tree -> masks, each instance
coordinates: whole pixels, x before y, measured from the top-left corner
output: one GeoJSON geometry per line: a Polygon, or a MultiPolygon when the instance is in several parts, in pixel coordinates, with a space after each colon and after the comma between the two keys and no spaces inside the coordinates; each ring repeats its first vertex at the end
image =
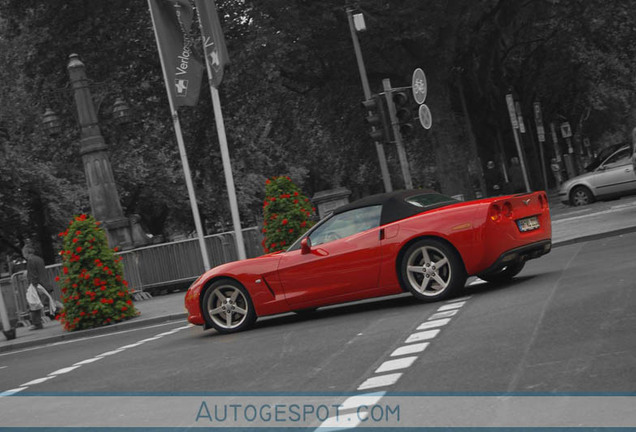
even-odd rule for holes
{"type": "Polygon", "coordinates": [[[265,236],[263,242],[264,249],[266,253],[284,250],[309,229],[313,224],[310,218],[314,211],[307,197],[303,195],[289,177],[278,176],[266,180],[265,197],[263,204],[263,232],[265,236]]]}
{"type": "Polygon", "coordinates": [[[63,263],[61,274],[55,280],[60,284],[64,308],[59,318],[63,324],[65,329],[70,331],[91,328],[118,322],[138,315],[128,290],[128,283],[123,277],[123,267],[120,260],[108,246],[105,232],[99,227],[99,223],[92,216],[80,215],[71,220],[68,229],[58,235],[63,238],[63,248],[61,252],[63,263]]]}

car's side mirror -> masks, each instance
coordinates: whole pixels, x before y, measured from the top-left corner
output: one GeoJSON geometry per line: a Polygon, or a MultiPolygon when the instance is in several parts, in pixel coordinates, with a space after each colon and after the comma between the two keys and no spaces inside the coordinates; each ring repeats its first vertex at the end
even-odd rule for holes
{"type": "Polygon", "coordinates": [[[306,237],[301,240],[301,254],[309,254],[311,251],[311,242],[309,238],[307,237],[306,237]]]}

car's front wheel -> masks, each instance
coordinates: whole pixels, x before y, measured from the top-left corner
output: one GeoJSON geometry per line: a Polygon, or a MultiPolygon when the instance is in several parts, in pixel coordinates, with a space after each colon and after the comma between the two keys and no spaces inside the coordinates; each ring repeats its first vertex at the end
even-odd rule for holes
{"type": "Polygon", "coordinates": [[[523,262],[512,263],[497,270],[493,272],[478,275],[478,277],[488,282],[495,283],[501,283],[506,282],[512,280],[515,276],[521,272],[525,265],[525,261],[521,261],[523,262]]]}
{"type": "Polygon", "coordinates": [[[216,281],[209,286],[204,295],[202,305],[202,312],[207,323],[213,327],[220,333],[231,333],[243,330],[252,325],[256,319],[256,315],[252,301],[249,294],[245,288],[238,282],[230,279],[224,279],[216,281]]]}
{"type": "Polygon", "coordinates": [[[584,186],[576,186],[570,194],[570,204],[573,206],[581,206],[589,204],[594,201],[594,196],[588,188],[584,186]]]}
{"type": "Polygon", "coordinates": [[[466,279],[466,272],[460,256],[454,249],[445,243],[436,239],[422,239],[409,246],[403,255],[400,265],[401,281],[404,288],[412,293],[417,299],[427,302],[436,301],[447,298],[464,286],[466,279]]]}

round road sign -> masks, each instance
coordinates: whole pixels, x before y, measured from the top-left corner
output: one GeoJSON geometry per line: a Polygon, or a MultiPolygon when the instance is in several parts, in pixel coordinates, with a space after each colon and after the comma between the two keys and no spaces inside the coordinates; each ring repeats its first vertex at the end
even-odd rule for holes
{"type": "Polygon", "coordinates": [[[432,125],[432,116],[430,110],[426,104],[422,104],[419,108],[419,119],[422,126],[426,129],[430,129],[432,125]]]}
{"type": "Polygon", "coordinates": [[[427,92],[427,83],[425,74],[421,68],[417,68],[414,72],[412,78],[412,91],[414,99],[418,104],[423,104],[426,98],[427,92]]]}

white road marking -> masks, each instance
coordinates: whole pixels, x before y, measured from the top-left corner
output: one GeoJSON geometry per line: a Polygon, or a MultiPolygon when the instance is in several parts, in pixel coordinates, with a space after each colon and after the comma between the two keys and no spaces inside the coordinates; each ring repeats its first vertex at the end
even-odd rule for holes
{"type": "Polygon", "coordinates": [[[99,360],[103,359],[103,357],[96,357],[88,359],[75,363],[74,365],[80,366],[85,364],[89,364],[99,360]]]}
{"type": "Polygon", "coordinates": [[[428,341],[423,343],[412,344],[400,347],[393,351],[393,352],[390,356],[392,357],[404,355],[408,354],[412,354],[424,351],[424,349],[429,345],[428,341]]]}
{"type": "Polygon", "coordinates": [[[95,357],[106,357],[112,355],[117,354],[125,350],[120,349],[117,349],[115,350],[109,351],[98,355],[95,357]]]}
{"type": "Polygon", "coordinates": [[[7,367],[8,366],[0,366],[0,369],[3,369],[7,367]]]}
{"type": "Polygon", "coordinates": [[[361,384],[358,388],[358,390],[362,390],[374,388],[381,387],[389,386],[395,384],[398,380],[401,377],[402,373],[394,373],[396,374],[391,374],[371,377],[361,384]]]}
{"type": "Polygon", "coordinates": [[[439,333],[440,329],[437,329],[433,330],[429,330],[421,332],[411,334],[407,339],[405,342],[406,343],[418,342],[431,339],[435,337],[439,333]]]}
{"type": "Polygon", "coordinates": [[[43,382],[47,381],[54,378],[56,376],[48,376],[41,378],[30,381],[21,385],[21,387],[27,387],[31,385],[39,384],[43,382]]]}
{"type": "Polygon", "coordinates": [[[355,414],[346,415],[342,414],[335,417],[329,418],[322,423],[316,431],[325,432],[350,429],[356,428],[369,413],[364,412],[359,415],[355,414]]]}
{"type": "Polygon", "coordinates": [[[465,300],[464,302],[456,302],[444,305],[438,308],[438,312],[445,311],[460,308],[465,304],[465,300]]]}
{"type": "Polygon", "coordinates": [[[56,371],[52,372],[47,375],[51,376],[54,376],[64,374],[69,372],[80,367],[80,365],[76,365],[72,366],[60,369],[56,371]]]}
{"type": "Polygon", "coordinates": [[[411,356],[392,360],[388,360],[382,363],[374,373],[381,373],[388,372],[396,370],[404,369],[410,367],[418,357],[416,356],[411,356]]]}
{"type": "Polygon", "coordinates": [[[441,319],[430,321],[428,321],[420,325],[417,329],[418,330],[424,330],[438,327],[442,327],[450,322],[450,318],[443,318],[445,319],[441,319]]]}
{"type": "Polygon", "coordinates": [[[36,379],[24,384],[19,388],[8,390],[0,394],[0,397],[10,395],[26,389],[30,385],[34,385],[42,383],[51,379],[58,375],[65,374],[74,370],[85,364],[89,364],[108,356],[120,353],[129,348],[137,347],[147,341],[151,340],[155,340],[168,335],[173,334],[183,329],[191,327],[193,325],[189,324],[188,325],[176,328],[168,332],[162,333],[152,338],[124,346],[115,350],[106,352],[96,356],[96,357],[87,359],[76,363],[72,366],[60,369],[50,373],[45,377],[36,379]]]}
{"type": "Polygon", "coordinates": [[[435,320],[437,319],[450,317],[455,315],[458,311],[459,310],[448,310],[450,311],[445,311],[436,313],[429,317],[429,320],[435,320]]]}
{"type": "Polygon", "coordinates": [[[5,391],[0,393],[0,397],[9,396],[24,390],[28,387],[18,387],[20,388],[16,388],[5,391]]]}
{"type": "Polygon", "coordinates": [[[387,392],[377,392],[375,393],[368,393],[359,395],[355,395],[350,397],[343,402],[339,407],[340,410],[347,410],[353,408],[357,408],[362,405],[370,406],[376,404],[387,392]]]}
{"type": "Polygon", "coordinates": [[[117,335],[143,330],[145,330],[157,327],[161,327],[175,324],[184,320],[180,320],[178,321],[174,321],[137,328],[129,330],[124,330],[115,332],[92,336],[64,341],[57,342],[53,343],[14,351],[10,351],[5,353],[0,353],[0,357],[12,355],[35,350],[49,348],[55,346],[85,341],[98,338],[102,338],[117,335]]]}

